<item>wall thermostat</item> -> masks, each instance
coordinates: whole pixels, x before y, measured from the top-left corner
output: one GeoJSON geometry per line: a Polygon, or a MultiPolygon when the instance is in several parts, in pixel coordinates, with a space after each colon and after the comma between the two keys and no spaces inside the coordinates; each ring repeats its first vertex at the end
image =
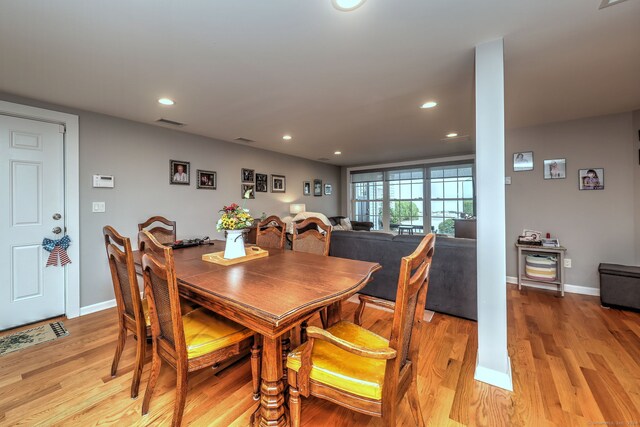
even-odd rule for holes
{"type": "Polygon", "coordinates": [[[93,175],[93,187],[96,188],[114,188],[114,176],[104,175],[93,175]]]}

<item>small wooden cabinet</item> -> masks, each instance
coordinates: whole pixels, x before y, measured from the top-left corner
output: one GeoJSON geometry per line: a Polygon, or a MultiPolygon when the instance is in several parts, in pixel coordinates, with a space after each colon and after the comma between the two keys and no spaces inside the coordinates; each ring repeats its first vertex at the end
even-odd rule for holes
{"type": "Polygon", "coordinates": [[[561,246],[557,247],[549,247],[526,245],[516,243],[515,245],[517,249],[517,278],[518,290],[521,290],[522,284],[523,281],[528,282],[554,284],[557,286],[561,296],[564,297],[564,284],[565,280],[564,261],[565,253],[567,249],[561,246]],[[556,280],[552,281],[529,278],[524,275],[525,262],[523,262],[523,257],[530,254],[545,255],[556,255],[556,260],[557,276],[556,280]]]}

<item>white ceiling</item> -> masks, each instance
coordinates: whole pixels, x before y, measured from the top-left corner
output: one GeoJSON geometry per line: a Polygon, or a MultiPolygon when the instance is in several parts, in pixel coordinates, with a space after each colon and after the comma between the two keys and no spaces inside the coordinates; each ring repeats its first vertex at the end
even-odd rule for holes
{"type": "Polygon", "coordinates": [[[394,161],[473,152],[473,142],[445,143],[440,140],[450,131],[473,137],[474,123],[473,94],[474,45],[503,36],[505,40],[507,127],[516,127],[640,109],[640,0],[630,0],[599,11],[600,0],[369,0],[356,11],[346,13],[335,10],[329,0],[201,0],[197,1],[139,0],[88,1],[84,0],[2,0],[0,7],[0,90],[41,100],[149,123],[162,117],[186,123],[184,131],[229,141],[241,136],[255,140],[254,146],[313,159],[325,157],[335,164],[348,165],[394,161]],[[174,107],[163,107],[155,101],[163,95],[177,100],[174,107]],[[429,100],[440,102],[437,108],[423,111],[417,107],[429,100]],[[290,143],[280,139],[286,132],[294,136],[290,143]],[[342,150],[343,156],[333,156],[334,150],[342,150]]]}

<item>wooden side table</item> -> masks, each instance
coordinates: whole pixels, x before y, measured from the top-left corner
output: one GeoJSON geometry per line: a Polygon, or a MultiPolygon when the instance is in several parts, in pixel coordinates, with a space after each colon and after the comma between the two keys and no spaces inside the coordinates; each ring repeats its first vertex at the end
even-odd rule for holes
{"type": "Polygon", "coordinates": [[[565,253],[567,249],[561,246],[557,247],[549,247],[526,245],[515,243],[518,252],[517,257],[517,276],[518,290],[521,290],[522,285],[522,281],[540,283],[553,284],[557,285],[561,296],[564,297],[564,284],[565,280],[564,261],[565,253]],[[557,257],[556,265],[557,277],[555,281],[550,281],[527,278],[523,278],[522,258],[523,254],[556,255],[557,257]]]}

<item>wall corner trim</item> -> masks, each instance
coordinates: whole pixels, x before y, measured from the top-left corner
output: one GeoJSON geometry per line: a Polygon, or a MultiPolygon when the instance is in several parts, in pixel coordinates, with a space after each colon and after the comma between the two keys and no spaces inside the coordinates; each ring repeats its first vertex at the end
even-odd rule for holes
{"type": "Polygon", "coordinates": [[[475,380],[510,391],[513,391],[511,364],[509,356],[508,359],[508,372],[501,372],[485,367],[479,365],[478,360],[476,363],[476,367],[474,377],[475,380]]]}

